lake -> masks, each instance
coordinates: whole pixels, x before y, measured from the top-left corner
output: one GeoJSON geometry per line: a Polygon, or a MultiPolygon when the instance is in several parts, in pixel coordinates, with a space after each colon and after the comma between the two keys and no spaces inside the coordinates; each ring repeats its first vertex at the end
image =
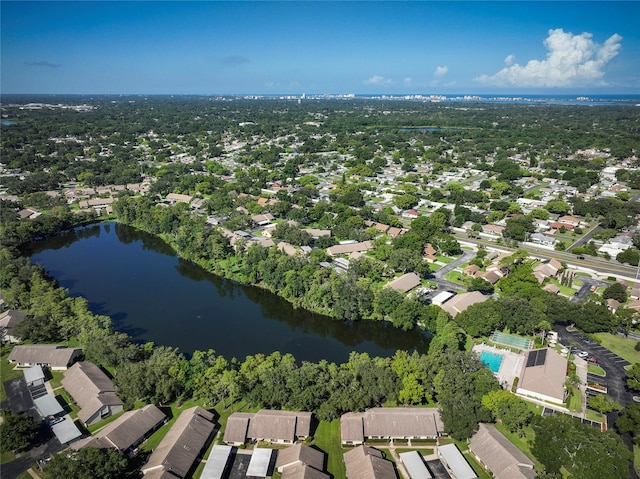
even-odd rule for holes
{"type": "Polygon", "coordinates": [[[115,329],[126,332],[139,342],[152,341],[157,344],[176,347],[189,356],[193,351],[213,349],[227,358],[235,357],[242,360],[248,355],[277,351],[294,354],[297,360],[318,362],[322,359],[338,363],[347,361],[350,351],[366,352],[373,356],[391,356],[397,349],[424,352],[428,350],[429,337],[426,333],[400,331],[388,323],[372,321],[344,322],[294,308],[281,298],[257,287],[244,286],[209,273],[201,268],[176,256],[172,249],[160,239],[125,225],[114,223],[103,223],[73,230],[32,244],[28,252],[33,262],[39,263],[73,296],[82,296],[87,299],[93,313],[111,316],[115,329]]]}

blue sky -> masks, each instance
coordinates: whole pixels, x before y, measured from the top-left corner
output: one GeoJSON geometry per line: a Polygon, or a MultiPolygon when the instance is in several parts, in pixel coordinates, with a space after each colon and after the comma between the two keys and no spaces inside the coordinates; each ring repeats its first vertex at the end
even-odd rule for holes
{"type": "Polygon", "coordinates": [[[1,1],[1,93],[159,94],[394,93],[559,93],[640,93],[640,2],[274,2],[59,2],[1,1]]]}

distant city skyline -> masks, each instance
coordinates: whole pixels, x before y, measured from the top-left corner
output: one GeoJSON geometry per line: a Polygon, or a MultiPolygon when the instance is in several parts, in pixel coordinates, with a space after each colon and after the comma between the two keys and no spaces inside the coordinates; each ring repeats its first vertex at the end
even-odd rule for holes
{"type": "Polygon", "coordinates": [[[640,2],[456,2],[110,2],[2,1],[1,6],[1,93],[48,94],[318,94],[620,94],[640,92],[640,2]]]}

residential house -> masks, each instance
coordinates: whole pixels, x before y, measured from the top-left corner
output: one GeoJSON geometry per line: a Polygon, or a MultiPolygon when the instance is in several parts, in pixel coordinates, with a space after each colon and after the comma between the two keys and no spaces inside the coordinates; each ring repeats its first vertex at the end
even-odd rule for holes
{"type": "Polygon", "coordinates": [[[433,263],[437,260],[436,256],[437,252],[435,248],[429,243],[428,243],[424,246],[423,251],[423,258],[428,261],[433,263]]]}
{"type": "Polygon", "coordinates": [[[453,317],[462,312],[472,305],[486,301],[489,297],[484,295],[478,291],[475,291],[467,293],[459,294],[440,305],[441,308],[447,312],[453,317]]]}
{"type": "Polygon", "coordinates": [[[502,277],[502,275],[496,270],[491,270],[483,272],[478,272],[475,276],[481,278],[493,285],[495,285],[502,277]]]}
{"type": "Polygon", "coordinates": [[[270,223],[274,220],[274,216],[270,213],[264,213],[266,214],[261,214],[255,215],[251,217],[252,222],[259,226],[264,226],[270,223]]]}
{"type": "Polygon", "coordinates": [[[558,218],[558,222],[565,225],[569,225],[574,228],[579,226],[580,222],[580,219],[573,216],[567,215],[558,218]]]}
{"type": "Polygon", "coordinates": [[[23,209],[21,210],[17,213],[18,219],[22,220],[29,219],[34,219],[41,215],[42,213],[37,210],[33,208],[26,208],[28,209],[23,209]]]}
{"type": "Polygon", "coordinates": [[[563,404],[566,396],[565,382],[567,371],[568,360],[552,349],[543,348],[545,349],[530,350],[525,353],[525,357],[519,377],[520,377],[516,394],[558,404],[563,404]]]}
{"type": "Polygon", "coordinates": [[[224,436],[224,442],[231,445],[241,445],[249,441],[266,441],[274,443],[292,444],[297,440],[304,439],[310,435],[311,423],[311,412],[297,412],[273,410],[261,410],[256,413],[234,413],[228,418],[224,436]]]}
{"type": "Polygon", "coordinates": [[[361,445],[344,454],[343,458],[345,463],[347,479],[398,479],[392,462],[385,459],[382,452],[372,447],[361,445]]]}
{"type": "Polygon", "coordinates": [[[569,223],[564,223],[558,221],[550,223],[550,229],[548,233],[550,234],[552,230],[559,230],[563,228],[570,231],[576,228],[575,227],[575,226],[569,223]]]}
{"type": "Polygon", "coordinates": [[[140,444],[167,421],[166,416],[154,405],[149,404],[139,409],[128,411],[100,430],[93,436],[79,441],[73,444],[72,448],[76,450],[86,447],[96,447],[100,449],[112,448],[126,454],[130,453],[140,444]]]}
{"type": "Polygon", "coordinates": [[[403,211],[401,216],[404,218],[411,219],[415,219],[419,217],[421,213],[413,209],[403,211]]]}
{"type": "Polygon", "coordinates": [[[210,412],[196,406],[183,411],[162,440],[155,449],[142,469],[145,479],[160,479],[164,477],[177,477],[181,479],[186,477],[200,454],[202,453],[211,435],[215,428],[214,415],[210,412]]]}
{"type": "Polygon", "coordinates": [[[368,251],[373,248],[373,243],[370,241],[365,241],[363,242],[358,242],[342,244],[335,245],[330,247],[326,250],[328,255],[332,256],[336,256],[342,254],[349,254],[355,252],[364,252],[368,251]]]}
{"type": "Polygon", "coordinates": [[[97,366],[88,362],[77,362],[65,372],[61,384],[80,408],[78,417],[87,427],[123,410],[124,402],[116,395],[113,381],[97,366]]]}
{"type": "Polygon", "coordinates": [[[481,270],[479,266],[475,264],[470,264],[463,269],[463,273],[468,276],[475,277],[481,270]]]}
{"type": "Polygon", "coordinates": [[[620,302],[612,298],[608,298],[610,299],[607,299],[607,305],[610,311],[614,314],[616,313],[620,306],[620,302]]]}
{"type": "Polygon", "coordinates": [[[624,251],[633,246],[632,238],[624,235],[619,235],[609,240],[609,242],[599,248],[598,252],[602,254],[609,254],[613,259],[620,253],[624,251]]]}
{"type": "Polygon", "coordinates": [[[16,364],[20,367],[29,367],[38,365],[45,366],[53,370],[66,370],[76,361],[82,356],[82,350],[77,348],[72,348],[60,345],[47,345],[33,344],[31,345],[19,345],[15,346],[8,357],[8,361],[16,364]]]}
{"type": "Polygon", "coordinates": [[[495,236],[502,236],[503,230],[504,232],[504,227],[498,225],[492,224],[488,224],[486,225],[482,225],[482,231],[483,233],[495,236]]]}
{"type": "Polygon", "coordinates": [[[279,451],[275,465],[276,468],[281,474],[282,479],[329,479],[329,475],[323,472],[325,458],[325,454],[321,451],[303,444],[297,444],[288,448],[279,451]]]}
{"type": "Polygon", "coordinates": [[[437,408],[373,408],[361,413],[350,412],[342,415],[340,420],[341,426],[341,443],[354,445],[363,444],[366,439],[435,439],[443,433],[444,427],[437,408]]]}
{"type": "Polygon", "coordinates": [[[414,272],[410,272],[392,280],[384,286],[403,293],[406,293],[421,284],[421,278],[414,272]]]}
{"type": "Polygon", "coordinates": [[[553,247],[555,245],[556,241],[554,237],[540,233],[533,233],[529,238],[529,242],[539,244],[545,246],[553,247]]]}
{"type": "Polygon", "coordinates": [[[553,294],[557,294],[560,292],[560,288],[554,284],[550,283],[546,285],[542,288],[542,289],[553,294]]]}
{"type": "Polygon", "coordinates": [[[14,310],[9,310],[0,314],[0,341],[3,343],[16,343],[21,342],[21,338],[14,335],[13,331],[15,327],[23,321],[26,316],[26,314],[20,311],[14,310]]]}
{"type": "Polygon", "coordinates": [[[193,196],[182,194],[170,193],[166,196],[166,200],[167,200],[171,203],[183,202],[188,204],[189,203],[193,200],[193,196]]]}
{"type": "Polygon", "coordinates": [[[408,230],[404,228],[394,227],[389,227],[386,234],[391,237],[395,237],[400,236],[406,233],[408,230]]]}
{"type": "Polygon", "coordinates": [[[480,423],[478,431],[470,438],[469,448],[474,455],[478,460],[487,470],[491,472],[496,479],[532,479],[536,477],[533,460],[531,460],[500,432],[492,425],[480,423]]]}
{"type": "Polygon", "coordinates": [[[321,237],[330,236],[332,235],[332,231],[328,229],[327,229],[305,228],[304,231],[311,235],[312,239],[316,240],[317,239],[321,237]]]}
{"type": "Polygon", "coordinates": [[[283,252],[289,256],[294,256],[300,253],[300,250],[299,250],[294,246],[289,243],[283,241],[279,241],[281,242],[277,243],[277,247],[279,251],[283,252]]]}

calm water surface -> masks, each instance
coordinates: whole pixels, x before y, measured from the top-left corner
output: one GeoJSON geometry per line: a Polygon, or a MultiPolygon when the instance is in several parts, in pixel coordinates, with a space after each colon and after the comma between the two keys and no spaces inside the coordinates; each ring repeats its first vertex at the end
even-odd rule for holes
{"type": "Polygon", "coordinates": [[[212,349],[228,358],[244,359],[246,355],[279,351],[292,354],[299,360],[345,362],[351,351],[366,352],[373,356],[390,356],[398,349],[426,352],[429,340],[427,336],[418,332],[403,332],[385,323],[366,321],[353,323],[336,321],[323,316],[292,308],[289,303],[259,288],[243,286],[208,273],[199,267],[181,259],[160,239],[121,224],[107,223],[77,229],[33,244],[29,253],[33,261],[39,263],[73,295],[86,297],[93,313],[109,315],[116,329],[126,332],[137,340],[178,347],[184,353],[212,349]]]}

